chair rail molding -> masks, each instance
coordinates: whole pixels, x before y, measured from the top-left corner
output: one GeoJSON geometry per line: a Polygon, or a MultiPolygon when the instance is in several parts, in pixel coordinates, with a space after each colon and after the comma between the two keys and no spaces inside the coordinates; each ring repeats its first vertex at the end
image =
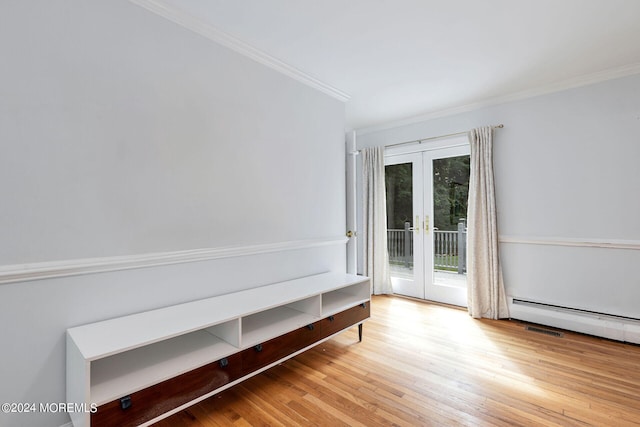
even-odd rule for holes
{"type": "Polygon", "coordinates": [[[251,245],[196,249],[167,252],[136,254],[132,255],[92,258],[0,266],[0,285],[12,283],[97,273],[193,262],[254,255],[327,246],[346,244],[348,238],[340,236],[321,238],[258,244],[251,245]]]}
{"type": "Polygon", "coordinates": [[[499,243],[512,244],[545,245],[556,246],[586,247],[603,248],[617,249],[636,250],[640,250],[640,240],[599,239],[589,238],[546,237],[523,236],[499,235],[499,243]]]}

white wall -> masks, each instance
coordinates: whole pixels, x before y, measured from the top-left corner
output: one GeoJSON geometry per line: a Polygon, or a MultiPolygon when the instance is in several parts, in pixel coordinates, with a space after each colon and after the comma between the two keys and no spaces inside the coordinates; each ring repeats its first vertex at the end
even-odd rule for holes
{"type": "MultiPolygon", "coordinates": [[[[38,0],[26,2],[3,2],[0,14],[0,149],[0,242],[0,272],[50,261],[73,264],[75,259],[334,238],[345,231],[344,104],[125,1],[38,0]]],[[[257,255],[0,285],[0,402],[64,402],[64,331],[71,326],[329,270],[345,271],[344,243],[257,255]]],[[[0,425],[60,426],[69,420],[66,414],[0,415],[0,425]]]]}
{"type": "Polygon", "coordinates": [[[640,75],[636,75],[537,97],[484,108],[465,113],[374,132],[360,132],[357,137],[358,148],[395,143],[467,130],[473,127],[503,123],[506,127],[495,131],[495,167],[499,232],[502,241],[501,252],[507,294],[512,297],[636,318],[640,318],[640,275],[637,268],[640,262],[640,169],[637,165],[640,160],[640,75]],[[627,249],[593,247],[589,244],[626,246],[627,249]]]}
{"type": "Polygon", "coordinates": [[[3,154],[0,158],[0,190],[4,196],[0,221],[4,243],[0,249],[0,265],[106,255],[121,255],[160,250],[174,250],[332,235],[344,219],[343,201],[337,197],[345,177],[336,161],[342,158],[344,104],[320,94],[125,1],[89,3],[69,0],[60,2],[11,2],[3,7],[1,33],[3,61],[0,78],[2,98],[0,125],[3,154]]]}

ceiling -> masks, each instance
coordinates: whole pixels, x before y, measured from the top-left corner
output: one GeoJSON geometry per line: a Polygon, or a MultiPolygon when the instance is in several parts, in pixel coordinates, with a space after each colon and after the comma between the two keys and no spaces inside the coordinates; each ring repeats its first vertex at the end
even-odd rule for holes
{"type": "Polygon", "coordinates": [[[370,129],[413,119],[426,118],[630,74],[640,73],[640,1],[636,0],[244,0],[131,0],[216,39],[239,46],[255,58],[266,58],[283,67],[286,72],[307,78],[323,90],[346,101],[346,120],[348,129],[370,129]]]}

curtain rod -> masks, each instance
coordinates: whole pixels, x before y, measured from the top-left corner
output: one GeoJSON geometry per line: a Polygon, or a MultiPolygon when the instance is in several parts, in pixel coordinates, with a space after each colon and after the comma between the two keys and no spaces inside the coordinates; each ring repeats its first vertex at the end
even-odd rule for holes
{"type": "MultiPolygon", "coordinates": [[[[416,143],[420,143],[431,140],[439,139],[456,136],[467,134],[470,131],[465,131],[459,132],[449,134],[430,137],[404,142],[387,145],[384,147],[387,148],[403,145],[416,143]]],[[[503,128],[504,126],[502,123],[497,125],[491,125],[492,129],[503,128]]],[[[358,154],[363,150],[358,150],[351,154],[358,154]]]]}

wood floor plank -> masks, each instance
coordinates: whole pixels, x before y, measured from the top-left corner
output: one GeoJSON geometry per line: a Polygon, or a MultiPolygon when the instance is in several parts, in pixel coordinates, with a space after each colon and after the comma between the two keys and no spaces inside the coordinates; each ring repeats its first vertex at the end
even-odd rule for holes
{"type": "Polygon", "coordinates": [[[157,427],[280,426],[514,426],[640,426],[640,346],[632,345],[564,331],[561,338],[525,330],[524,322],[471,319],[465,311],[446,306],[398,297],[381,296],[372,298],[371,319],[365,323],[363,342],[358,342],[357,329],[353,328],[271,369],[158,423],[157,427]]]}

